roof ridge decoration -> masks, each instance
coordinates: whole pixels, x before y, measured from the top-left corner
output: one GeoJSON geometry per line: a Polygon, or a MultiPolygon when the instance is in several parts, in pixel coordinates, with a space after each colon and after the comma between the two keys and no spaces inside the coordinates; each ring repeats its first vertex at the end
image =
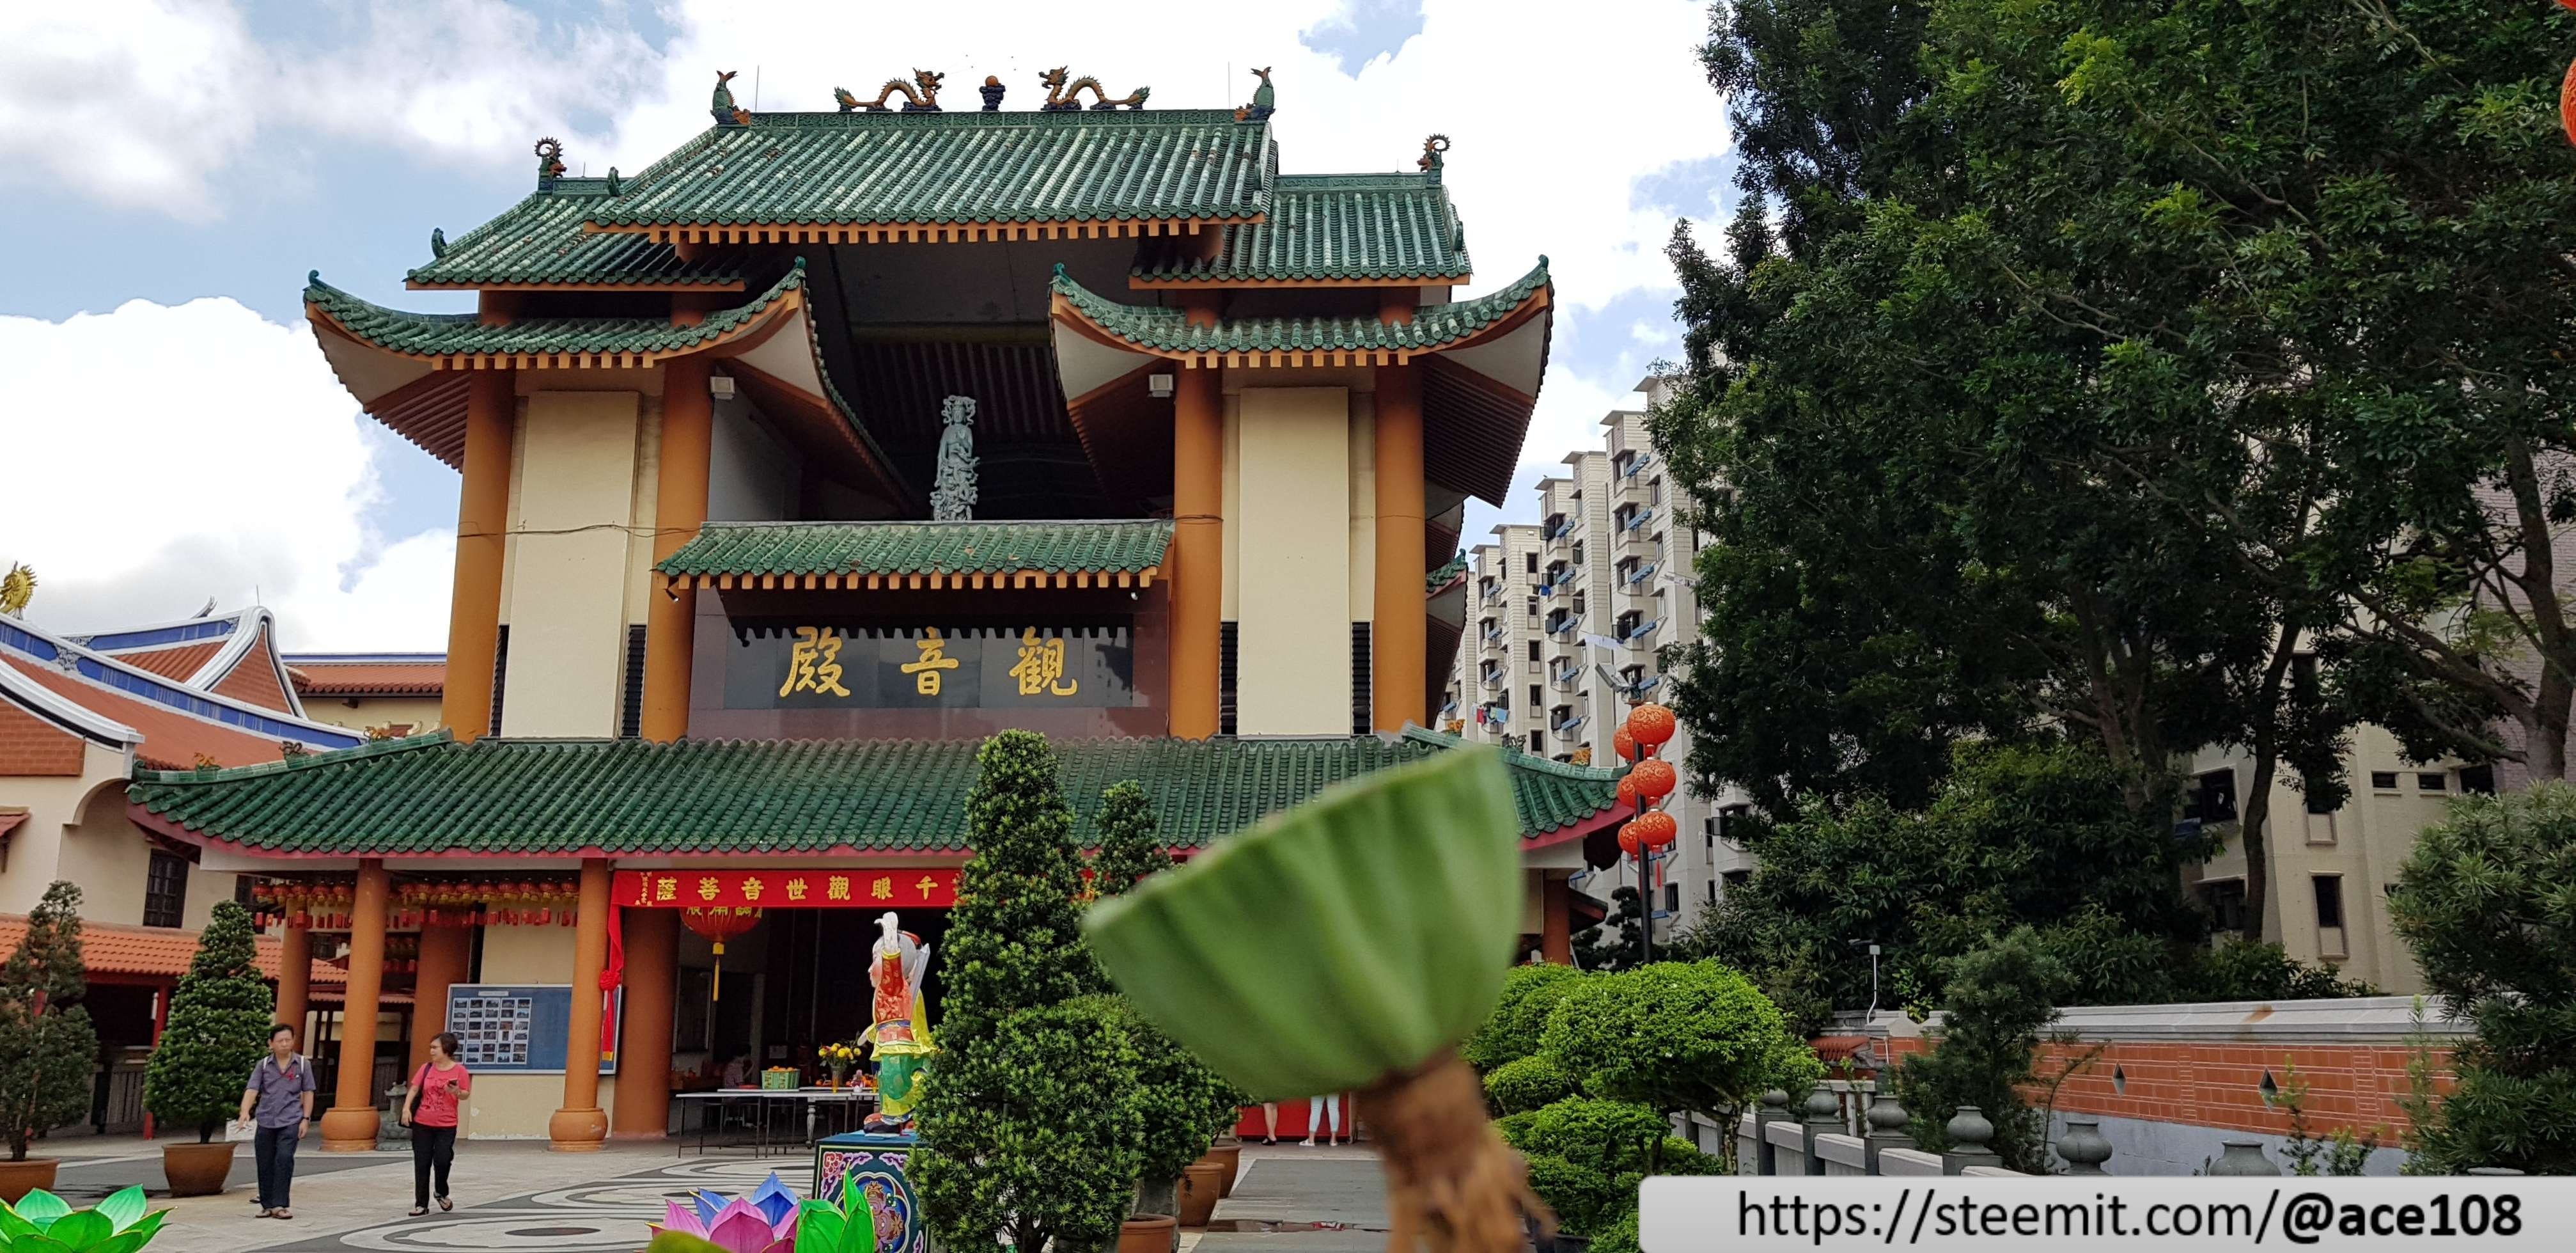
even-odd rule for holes
{"type": "Polygon", "coordinates": [[[908,113],[934,113],[943,111],[937,100],[945,73],[914,68],[912,82],[908,83],[898,77],[885,82],[878,97],[871,101],[861,101],[845,89],[836,86],[832,91],[840,112],[847,113],[855,111],[888,112],[886,102],[898,93],[906,98],[900,111],[908,113]]]}
{"type": "Polygon", "coordinates": [[[156,674],[14,618],[0,620],[0,652],[13,651],[41,663],[49,663],[79,681],[194,721],[259,738],[319,740],[325,743],[359,739],[355,732],[300,715],[289,713],[156,674]]]}
{"type": "Polygon", "coordinates": [[[556,180],[568,172],[568,168],[562,158],[563,147],[560,140],[548,135],[536,141],[533,151],[538,160],[537,167],[537,190],[542,191],[551,190],[556,180]]]}
{"type": "Polygon", "coordinates": [[[1261,81],[1250,102],[1233,111],[1236,122],[1262,123],[1269,120],[1275,112],[1275,92],[1271,78],[1271,67],[1258,67],[1249,70],[1261,81]]]}
{"type": "Polygon", "coordinates": [[[775,308],[790,311],[801,306],[806,279],[805,259],[800,256],[779,280],[744,304],[708,313],[702,322],[687,327],[650,317],[539,317],[486,326],[474,313],[438,314],[408,312],[376,305],[322,282],[317,269],[309,273],[305,296],[309,315],[351,339],[393,354],[429,361],[434,369],[479,368],[497,362],[524,368],[639,367],[702,350],[733,339],[769,322],[763,315],[775,308]]]}
{"type": "Polygon", "coordinates": [[[1222,318],[1213,325],[1192,325],[1180,307],[1130,305],[1108,299],[1073,280],[1059,262],[1051,281],[1054,317],[1114,347],[1173,359],[1200,366],[1394,365],[1422,355],[1463,347],[1547,307],[1552,293],[1547,257],[1541,256],[1533,269],[1513,283],[1486,295],[1444,304],[1418,306],[1410,322],[1390,322],[1364,315],[1222,318]]]}
{"type": "Polygon", "coordinates": [[[737,75],[737,71],[719,71],[711,97],[710,113],[718,127],[744,127],[750,124],[751,114],[737,106],[728,84],[737,75]]]}
{"type": "Polygon", "coordinates": [[[1416,162],[1425,180],[1430,186],[1438,186],[1442,183],[1443,155],[1451,148],[1451,142],[1445,134],[1434,133],[1425,139],[1423,155],[1416,162]]]}
{"type": "Polygon", "coordinates": [[[1111,111],[1122,106],[1141,111],[1150,95],[1151,87],[1140,87],[1126,97],[1115,99],[1110,98],[1098,80],[1089,75],[1067,82],[1068,66],[1059,66],[1041,73],[1040,81],[1048,90],[1048,98],[1040,107],[1041,112],[1071,112],[1085,109],[1079,98],[1086,87],[1092,92],[1095,102],[1088,107],[1093,111],[1111,111]]]}

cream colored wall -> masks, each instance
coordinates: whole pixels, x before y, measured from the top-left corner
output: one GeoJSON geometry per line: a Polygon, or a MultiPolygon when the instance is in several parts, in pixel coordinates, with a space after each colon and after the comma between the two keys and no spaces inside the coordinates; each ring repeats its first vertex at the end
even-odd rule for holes
{"type": "MultiPolygon", "coordinates": [[[[0,804],[26,807],[29,817],[9,837],[6,871],[0,871],[0,912],[23,914],[33,907],[54,880],[67,879],[81,887],[80,916],[100,923],[142,925],[151,847],[146,835],[125,817],[125,753],[93,744],[87,747],[83,773],[79,776],[0,778],[0,804]]],[[[232,899],[237,875],[191,868],[180,925],[192,929],[204,926],[216,901],[232,899]]]]}
{"type": "MultiPolygon", "coordinates": [[[[460,1135],[477,1139],[527,1139],[547,1137],[550,1115],[562,1105],[564,1081],[561,1074],[479,1074],[460,1123],[460,1135]]],[[[563,985],[571,982],[575,957],[576,929],[556,926],[486,926],[482,932],[482,963],[478,982],[494,984],[518,983],[563,985]]],[[[613,1112],[615,1076],[601,1076],[599,1106],[613,1112]]]]}
{"type": "Polygon", "coordinates": [[[1239,592],[1241,583],[1241,449],[1240,396],[1226,393],[1222,400],[1221,414],[1222,428],[1221,439],[1222,477],[1221,496],[1222,590],[1220,615],[1221,621],[1240,622],[1239,592]]]}
{"type": "Polygon", "coordinates": [[[1374,450],[1374,393],[1351,396],[1348,455],[1350,491],[1349,497],[1348,604],[1353,622],[1374,621],[1376,498],[1374,450]]]}
{"type": "Polygon", "coordinates": [[[1236,567],[1250,575],[1238,582],[1237,732],[1244,735],[1346,735],[1351,725],[1350,641],[1350,553],[1347,543],[1315,543],[1317,537],[1347,535],[1350,492],[1350,393],[1340,386],[1305,388],[1245,388],[1240,395],[1241,522],[1236,567]]]}
{"type": "MultiPolygon", "coordinates": [[[[82,773],[74,776],[11,776],[0,779],[0,804],[26,808],[27,817],[6,839],[6,869],[0,871],[0,913],[27,914],[54,880],[61,878],[61,854],[70,826],[78,821],[83,801],[99,786],[124,775],[125,753],[88,743],[82,773]]],[[[140,884],[137,879],[135,920],[140,921],[140,884]]],[[[91,886],[83,883],[85,895],[91,886]]]]}
{"type": "Polygon", "coordinates": [[[311,719],[359,731],[396,724],[411,724],[414,735],[435,730],[443,725],[441,700],[436,697],[371,697],[349,698],[313,695],[304,697],[306,714],[311,719]]]}
{"type": "Polygon", "coordinates": [[[513,515],[510,640],[502,720],[505,736],[599,736],[615,734],[622,683],[625,628],[639,545],[633,533],[641,407],[635,392],[538,392],[528,399],[519,477],[523,485],[513,515]]]}

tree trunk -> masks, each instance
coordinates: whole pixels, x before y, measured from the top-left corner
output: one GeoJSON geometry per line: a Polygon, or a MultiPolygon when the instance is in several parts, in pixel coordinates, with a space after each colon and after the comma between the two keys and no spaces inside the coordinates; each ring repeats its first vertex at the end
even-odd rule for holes
{"type": "Polygon", "coordinates": [[[2256,753],[2248,795],[2241,809],[2239,841],[2244,857],[2246,905],[2242,935],[2247,942],[2262,943],[2268,902],[2268,825],[2272,784],[2277,771],[2277,754],[2268,749],[2256,753]]]}
{"type": "Polygon", "coordinates": [[[1155,1215],[1178,1216],[1177,1199],[1178,1179],[1159,1180],[1141,1180],[1137,1186],[1137,1198],[1131,1213],[1138,1215],[1155,1215]]]}

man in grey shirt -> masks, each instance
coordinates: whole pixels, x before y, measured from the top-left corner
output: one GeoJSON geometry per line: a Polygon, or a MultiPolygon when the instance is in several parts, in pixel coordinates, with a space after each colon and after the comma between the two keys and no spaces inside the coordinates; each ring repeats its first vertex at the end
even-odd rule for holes
{"type": "Polygon", "coordinates": [[[297,1029],[284,1023],[273,1026],[269,1037],[270,1053],[254,1066],[243,1097],[239,1118],[256,1120],[254,1153],[258,1183],[259,1218],[292,1219],[289,1197],[297,1144],[313,1112],[316,1091],[308,1060],[293,1051],[297,1029]]]}

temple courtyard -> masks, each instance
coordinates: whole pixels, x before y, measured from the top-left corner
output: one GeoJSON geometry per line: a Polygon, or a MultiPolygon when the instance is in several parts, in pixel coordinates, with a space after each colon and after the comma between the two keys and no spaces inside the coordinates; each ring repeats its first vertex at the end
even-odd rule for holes
{"type": "MultiPolygon", "coordinates": [[[[285,1222],[252,1218],[253,1179],[248,1151],[238,1152],[231,1183],[221,1196],[172,1200],[163,1194],[159,1146],[128,1137],[49,1146],[64,1160],[57,1190],[76,1205],[92,1204],[120,1187],[140,1183],[173,1212],[153,1253],[234,1253],[241,1250],[340,1251],[553,1250],[570,1253],[642,1250],[666,1202],[702,1188],[729,1194],[751,1191],[773,1170],[802,1193],[811,1162],[801,1157],[677,1156],[668,1145],[614,1142],[595,1154],[552,1154],[540,1140],[460,1144],[452,1180],[456,1209],[409,1218],[412,1178],[409,1150],[300,1155],[294,1193],[296,1218],[285,1222]]],[[[1385,1198],[1377,1161],[1367,1149],[1246,1145],[1236,1192],[1220,1203],[1210,1228],[1182,1232],[1181,1253],[1368,1253],[1385,1247],[1385,1198]]]]}

